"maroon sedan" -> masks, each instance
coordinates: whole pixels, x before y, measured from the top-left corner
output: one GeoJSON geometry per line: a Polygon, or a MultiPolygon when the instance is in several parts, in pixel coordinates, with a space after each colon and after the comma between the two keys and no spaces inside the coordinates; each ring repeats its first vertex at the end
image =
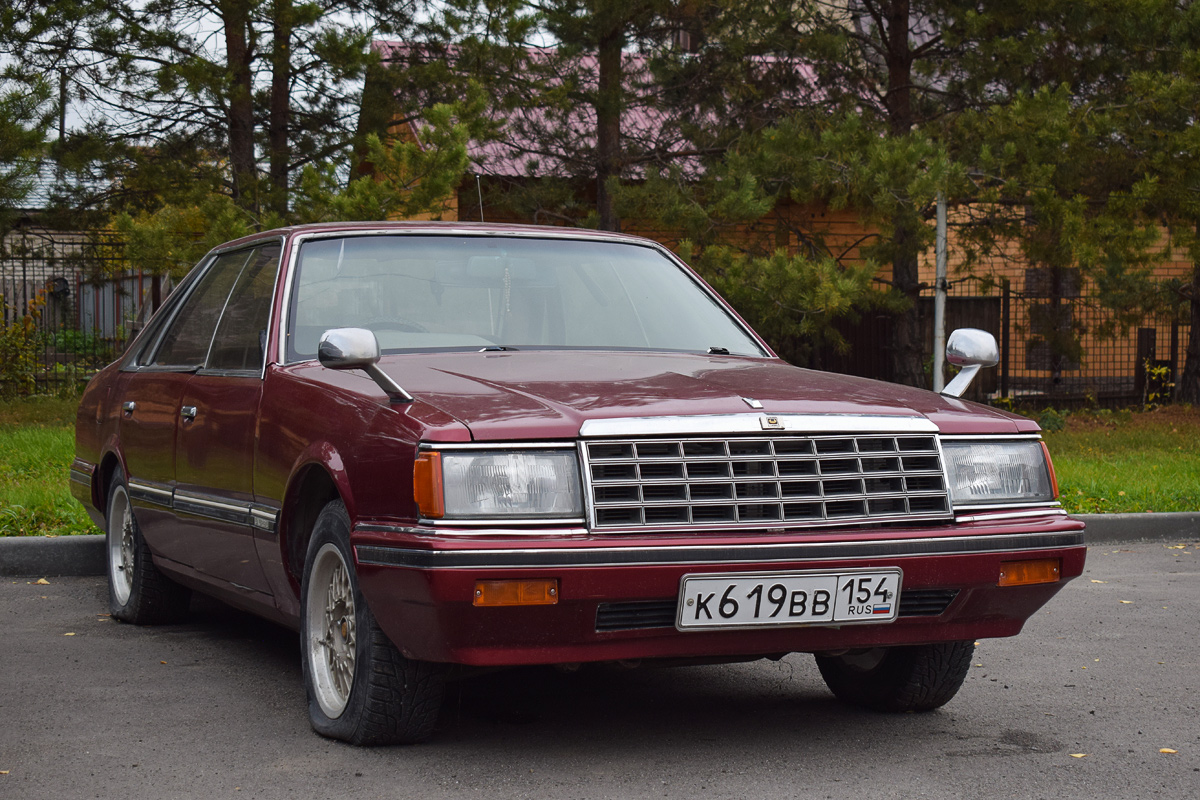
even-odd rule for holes
{"type": "Polygon", "coordinates": [[[944,705],[962,685],[977,638],[1010,636],[1084,566],[1083,525],[1060,510],[1052,465],[1033,421],[957,399],[976,369],[995,362],[995,341],[979,331],[957,331],[947,352],[964,370],[943,395],[788,366],[686,265],[654,242],[633,237],[558,229],[459,225],[360,223],[289,228],[247,237],[214,250],[184,281],[120,360],[91,380],[79,410],[72,490],[107,533],[112,615],[138,625],[178,619],[194,589],[300,630],[311,724],[321,734],[361,744],[418,740],[431,734],[449,665],[575,664],[598,661],[735,661],[809,651],[834,694],[850,703],[886,711],[921,711],[944,705]]]}

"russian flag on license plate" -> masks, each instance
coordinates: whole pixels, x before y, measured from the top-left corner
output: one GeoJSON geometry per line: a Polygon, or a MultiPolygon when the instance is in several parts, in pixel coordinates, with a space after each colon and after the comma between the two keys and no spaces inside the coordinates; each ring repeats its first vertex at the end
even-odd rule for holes
{"type": "Polygon", "coordinates": [[[874,606],[873,610],[873,614],[878,615],[885,615],[890,614],[891,610],[890,604],[886,605],[878,605],[874,606]]]}

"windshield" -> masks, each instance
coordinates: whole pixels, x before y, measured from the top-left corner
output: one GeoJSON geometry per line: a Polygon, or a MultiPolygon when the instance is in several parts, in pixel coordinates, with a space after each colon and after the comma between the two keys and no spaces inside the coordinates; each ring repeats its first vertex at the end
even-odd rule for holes
{"type": "Polygon", "coordinates": [[[528,238],[370,235],[305,241],[299,252],[288,320],[288,361],[315,359],[320,334],[332,328],[352,327],[372,329],[383,352],[495,348],[638,349],[766,355],[747,331],[685,271],[653,248],[622,243],[528,238]]]}

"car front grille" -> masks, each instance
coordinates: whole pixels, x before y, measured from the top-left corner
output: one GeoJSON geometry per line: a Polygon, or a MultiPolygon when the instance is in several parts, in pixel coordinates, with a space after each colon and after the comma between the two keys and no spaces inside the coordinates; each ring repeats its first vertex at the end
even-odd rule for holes
{"type": "Polygon", "coordinates": [[[681,526],[694,527],[791,527],[948,519],[952,516],[937,438],[930,435],[871,434],[848,436],[786,436],[618,439],[587,442],[583,448],[593,527],[602,530],[681,526]]]}

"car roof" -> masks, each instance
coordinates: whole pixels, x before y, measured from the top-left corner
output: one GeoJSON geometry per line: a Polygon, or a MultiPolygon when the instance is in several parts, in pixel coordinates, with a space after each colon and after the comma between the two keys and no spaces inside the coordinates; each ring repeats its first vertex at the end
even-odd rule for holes
{"type": "Polygon", "coordinates": [[[456,235],[475,236],[521,236],[537,238],[557,238],[610,241],[642,245],[662,246],[653,240],[635,235],[587,229],[507,223],[407,221],[349,221],[300,224],[256,233],[220,245],[213,250],[232,249],[266,239],[282,237],[293,239],[302,235],[325,235],[341,233],[456,235]]]}

